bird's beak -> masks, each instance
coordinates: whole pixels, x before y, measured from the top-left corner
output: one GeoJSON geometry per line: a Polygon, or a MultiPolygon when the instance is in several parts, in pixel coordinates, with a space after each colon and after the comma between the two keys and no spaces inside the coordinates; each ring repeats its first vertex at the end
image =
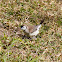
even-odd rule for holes
{"type": "Polygon", "coordinates": [[[24,26],[19,26],[22,28],[24,26]]]}

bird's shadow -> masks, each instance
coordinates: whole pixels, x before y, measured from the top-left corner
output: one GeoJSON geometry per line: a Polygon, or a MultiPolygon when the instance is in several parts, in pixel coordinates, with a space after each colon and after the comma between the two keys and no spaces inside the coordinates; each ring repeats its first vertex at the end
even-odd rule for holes
{"type": "Polygon", "coordinates": [[[30,37],[29,35],[25,35],[19,34],[17,35],[19,36],[23,39],[29,39],[30,41],[37,40],[37,38],[41,38],[41,36],[37,35],[39,36],[30,37]]]}
{"type": "Polygon", "coordinates": [[[23,39],[27,39],[32,40],[32,38],[31,37],[26,35],[18,34],[18,36],[19,36],[23,39]]]}

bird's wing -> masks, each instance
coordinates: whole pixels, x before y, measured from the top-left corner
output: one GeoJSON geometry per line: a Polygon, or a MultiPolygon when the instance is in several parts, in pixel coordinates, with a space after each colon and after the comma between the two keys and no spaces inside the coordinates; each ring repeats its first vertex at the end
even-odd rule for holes
{"type": "Polygon", "coordinates": [[[27,23],[26,25],[28,29],[29,33],[32,33],[35,32],[37,29],[38,31],[41,26],[41,24],[36,26],[36,25],[29,24],[27,23]]]}
{"type": "Polygon", "coordinates": [[[34,32],[35,26],[31,25],[33,26],[29,26],[29,31],[30,33],[34,32]]]}
{"type": "Polygon", "coordinates": [[[31,26],[31,29],[29,29],[30,33],[36,32],[35,31],[40,29],[41,25],[42,24],[35,26],[31,26]]]}

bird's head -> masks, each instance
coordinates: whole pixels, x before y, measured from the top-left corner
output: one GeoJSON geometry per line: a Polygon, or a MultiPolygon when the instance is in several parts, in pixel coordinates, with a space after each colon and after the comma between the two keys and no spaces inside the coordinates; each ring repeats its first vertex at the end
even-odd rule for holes
{"type": "Polygon", "coordinates": [[[20,26],[22,30],[26,30],[27,27],[23,25],[21,26],[20,26]]]}

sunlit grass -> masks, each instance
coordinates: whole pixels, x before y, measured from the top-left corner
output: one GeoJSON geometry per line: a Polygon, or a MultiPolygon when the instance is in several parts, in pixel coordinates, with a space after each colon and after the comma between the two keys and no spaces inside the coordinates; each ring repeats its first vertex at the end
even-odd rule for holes
{"type": "Polygon", "coordinates": [[[62,1],[58,0],[60,1],[55,0],[51,1],[47,0],[32,0],[34,1],[30,0],[10,0],[12,1],[6,0],[1,0],[0,3],[0,62],[61,62],[62,60],[62,53],[61,55],[62,47],[62,11],[61,7],[62,5],[61,3],[62,1]],[[24,24],[27,21],[35,25],[38,25],[42,19],[45,19],[44,23],[43,23],[41,28],[40,31],[40,32],[37,37],[37,40],[31,39],[33,40],[24,37],[25,33],[20,29],[20,25],[24,24]]]}

